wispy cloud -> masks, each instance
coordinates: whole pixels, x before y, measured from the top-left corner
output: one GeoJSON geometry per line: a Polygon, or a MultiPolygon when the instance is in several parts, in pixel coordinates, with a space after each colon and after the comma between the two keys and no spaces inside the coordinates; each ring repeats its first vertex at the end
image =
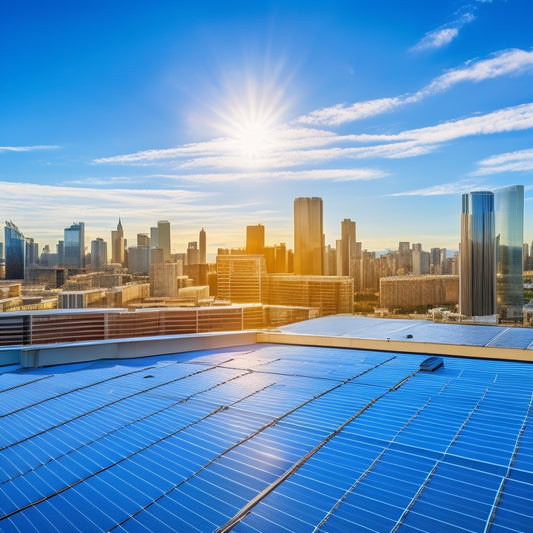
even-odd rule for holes
{"type": "Polygon", "coordinates": [[[390,194],[387,196],[433,196],[452,195],[456,196],[460,194],[487,187],[482,185],[482,182],[478,180],[468,180],[470,181],[465,181],[435,185],[430,187],[395,193],[390,194]]]}
{"type": "Polygon", "coordinates": [[[519,49],[511,49],[499,51],[489,58],[483,60],[469,61],[465,65],[449,71],[435,78],[427,85],[416,92],[398,96],[358,102],[350,105],[340,104],[316,110],[298,118],[296,122],[313,126],[334,126],[367,118],[391,111],[402,106],[418,102],[429,96],[443,92],[462,82],[479,82],[511,74],[517,75],[530,70],[533,66],[533,51],[527,51],[519,49]]]}
{"type": "Polygon", "coordinates": [[[394,159],[414,157],[435,151],[444,143],[470,136],[484,135],[523,130],[533,128],[533,103],[502,109],[486,114],[446,122],[432,126],[383,135],[364,134],[354,135],[338,135],[332,132],[307,128],[283,129],[275,142],[253,160],[249,166],[231,139],[216,139],[207,143],[190,144],[172,149],[143,151],[129,154],[97,159],[95,163],[106,164],[147,165],[162,164],[177,171],[176,179],[210,182],[235,181],[239,179],[328,179],[332,180],[363,179],[375,179],[385,175],[379,169],[351,168],[345,171],[334,170],[290,171],[290,168],[312,164],[316,165],[333,161],[360,159],[394,159]]]}
{"type": "Polygon", "coordinates": [[[182,181],[188,181],[198,183],[226,183],[252,179],[270,182],[274,180],[295,181],[316,181],[325,180],[341,182],[342,181],[365,181],[383,178],[389,174],[379,169],[363,168],[354,168],[352,169],[317,169],[297,171],[250,172],[218,173],[178,174],[155,174],[148,176],[154,178],[159,178],[182,181]]]}
{"type": "Polygon", "coordinates": [[[472,22],[475,18],[474,12],[477,8],[472,5],[471,9],[448,24],[434,30],[428,32],[424,36],[411,50],[416,51],[421,51],[425,50],[438,49],[449,44],[454,39],[458,36],[460,29],[466,24],[472,22]]]}
{"type": "Polygon", "coordinates": [[[510,172],[524,172],[533,170],[533,149],[524,149],[526,150],[515,151],[491,156],[479,162],[479,168],[475,171],[470,174],[476,176],[490,175],[499,173],[510,172]]]}
{"type": "Polygon", "coordinates": [[[5,152],[25,152],[41,150],[47,150],[58,149],[61,147],[57,145],[36,145],[32,146],[0,146],[0,153],[5,152]]]}

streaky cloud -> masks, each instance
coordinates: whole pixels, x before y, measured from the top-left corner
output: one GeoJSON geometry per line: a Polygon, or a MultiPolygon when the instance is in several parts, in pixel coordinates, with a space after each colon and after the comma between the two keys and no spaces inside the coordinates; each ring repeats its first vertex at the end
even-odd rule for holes
{"type": "Polygon", "coordinates": [[[5,152],[26,152],[42,150],[49,150],[58,149],[61,147],[57,145],[36,145],[32,146],[0,146],[0,153],[5,152]]]}
{"type": "Polygon", "coordinates": [[[434,196],[453,195],[457,195],[481,188],[486,188],[486,186],[482,186],[482,182],[478,180],[472,180],[468,181],[457,182],[435,185],[430,187],[394,193],[389,194],[388,196],[398,197],[403,196],[434,196]]]}
{"type": "Polygon", "coordinates": [[[426,34],[423,38],[413,49],[418,50],[435,49],[440,48],[448,44],[455,38],[456,38],[459,32],[458,28],[444,28],[444,29],[432,31],[426,34]]]}
{"type": "Polygon", "coordinates": [[[479,168],[470,174],[473,176],[481,176],[509,172],[525,172],[533,170],[533,149],[526,149],[524,150],[514,151],[491,156],[479,162],[479,168]]]}
{"type": "Polygon", "coordinates": [[[452,21],[452,22],[437,29],[427,32],[421,40],[416,45],[411,48],[412,51],[419,51],[439,49],[447,45],[457,37],[461,28],[466,24],[471,22],[476,19],[474,12],[476,8],[474,7],[469,11],[465,12],[463,15],[452,21]]]}
{"type": "Polygon", "coordinates": [[[479,82],[511,74],[522,74],[533,67],[533,51],[527,51],[520,49],[510,49],[497,52],[487,59],[467,62],[464,66],[453,69],[435,78],[427,85],[417,92],[393,97],[357,102],[350,105],[340,104],[315,110],[295,120],[299,123],[314,126],[335,126],[364,119],[391,111],[408,104],[416,103],[427,97],[443,92],[462,82],[479,82]]]}

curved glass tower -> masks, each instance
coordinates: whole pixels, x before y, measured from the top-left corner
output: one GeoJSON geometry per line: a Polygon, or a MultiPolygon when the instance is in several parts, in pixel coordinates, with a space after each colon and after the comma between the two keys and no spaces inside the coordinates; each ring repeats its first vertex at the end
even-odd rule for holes
{"type": "Polygon", "coordinates": [[[460,275],[460,312],[466,316],[487,316],[496,314],[496,260],[494,194],[488,191],[475,191],[462,194],[460,275]]]}
{"type": "Polygon", "coordinates": [[[523,264],[522,260],[523,242],[524,196],[524,185],[512,185],[494,191],[495,197],[496,230],[497,296],[497,311],[500,318],[504,320],[522,320],[524,300],[523,285],[523,264]]]}

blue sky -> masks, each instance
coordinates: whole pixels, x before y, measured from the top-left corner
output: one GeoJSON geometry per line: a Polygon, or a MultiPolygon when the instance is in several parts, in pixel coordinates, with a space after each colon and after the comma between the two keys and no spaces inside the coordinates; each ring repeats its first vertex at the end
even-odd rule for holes
{"type": "Polygon", "coordinates": [[[163,218],[172,222],[173,251],[183,251],[205,226],[209,251],[245,245],[245,225],[264,223],[267,242],[293,244],[292,205],[297,196],[322,196],[326,242],[335,245],[344,217],[357,221],[357,237],[368,250],[395,249],[400,240],[456,249],[460,236],[460,193],[515,184],[526,185],[524,239],[533,240],[533,4],[530,0],[454,1],[296,2],[227,1],[201,2],[159,1],[52,2],[3,2],[0,8],[0,220],[12,219],[24,233],[42,244],[54,245],[73,221],[85,221],[87,241],[101,236],[108,241],[120,215],[129,243],[163,218]]]}

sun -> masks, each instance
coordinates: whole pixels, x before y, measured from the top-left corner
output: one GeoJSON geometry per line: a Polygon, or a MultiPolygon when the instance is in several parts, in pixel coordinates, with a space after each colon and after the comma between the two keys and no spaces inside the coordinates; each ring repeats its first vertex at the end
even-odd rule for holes
{"type": "Polygon", "coordinates": [[[228,156],[236,167],[263,167],[268,166],[280,144],[280,133],[288,104],[285,88],[277,82],[276,75],[259,81],[249,75],[244,82],[233,84],[229,90],[227,86],[225,98],[217,110],[217,128],[227,142],[228,156]]]}

